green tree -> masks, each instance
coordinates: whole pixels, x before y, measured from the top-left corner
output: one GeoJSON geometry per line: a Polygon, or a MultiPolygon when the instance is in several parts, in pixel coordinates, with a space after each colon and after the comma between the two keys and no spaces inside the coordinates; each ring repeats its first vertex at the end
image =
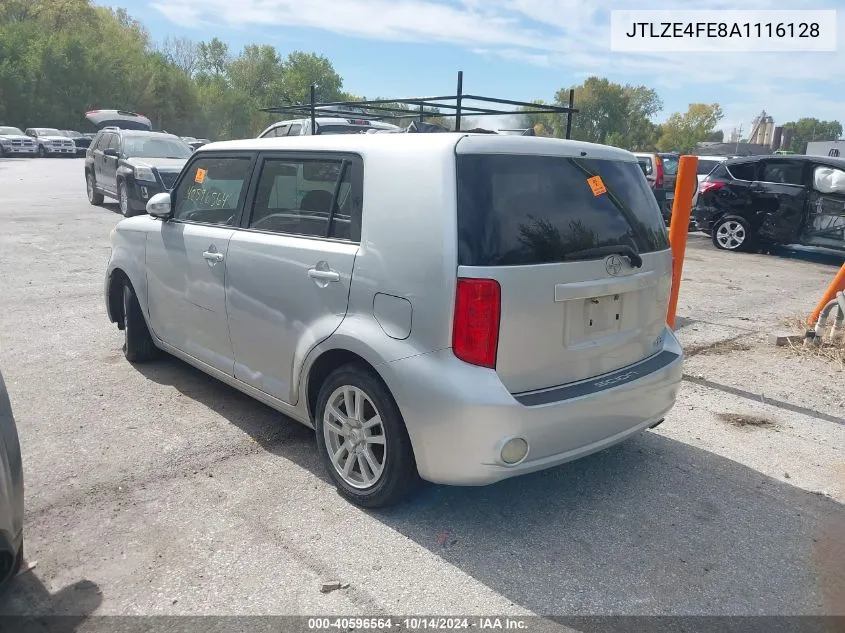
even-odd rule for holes
{"type": "Polygon", "coordinates": [[[230,60],[228,45],[216,37],[208,42],[200,42],[197,46],[198,59],[197,66],[197,71],[207,74],[217,76],[224,76],[230,60]]]}
{"type": "MultiPolygon", "coordinates": [[[[572,138],[597,143],[609,143],[634,150],[651,148],[654,144],[655,125],[649,119],[662,109],[662,102],[655,91],[645,86],[621,85],[596,76],[588,78],[583,84],[574,87],[574,103],[578,112],[573,116],[572,138]]],[[[552,123],[557,137],[565,134],[565,116],[556,116],[552,123]]],[[[560,89],[555,96],[555,104],[568,105],[569,89],[560,89]]]]}
{"type": "Polygon", "coordinates": [[[696,143],[708,140],[714,134],[716,125],[724,116],[719,104],[690,104],[687,113],[673,113],[663,125],[661,136],[656,146],[662,151],[676,151],[687,153],[694,150],[696,143]]]}
{"type": "Polygon", "coordinates": [[[783,128],[791,131],[792,137],[788,149],[794,152],[801,154],[806,153],[807,143],[813,141],[817,141],[838,140],[841,136],[843,131],[842,126],[839,121],[834,120],[830,121],[822,121],[815,118],[802,118],[797,121],[786,123],[783,128]]]}
{"type": "Polygon", "coordinates": [[[312,53],[307,53],[300,51],[294,51],[282,62],[282,77],[278,87],[280,97],[294,103],[304,104],[310,102],[310,84],[316,84],[316,100],[320,102],[328,102],[341,100],[345,97],[342,91],[343,80],[326,57],[312,53]]]}

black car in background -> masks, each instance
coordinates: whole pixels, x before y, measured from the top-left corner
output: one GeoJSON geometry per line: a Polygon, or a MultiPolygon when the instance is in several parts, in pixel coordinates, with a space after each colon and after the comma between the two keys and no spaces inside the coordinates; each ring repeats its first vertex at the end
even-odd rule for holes
{"type": "Polygon", "coordinates": [[[4,586],[20,569],[23,559],[24,484],[21,451],[15,421],[5,383],[0,373],[0,587],[4,586]]]}
{"type": "Polygon", "coordinates": [[[94,205],[102,204],[105,196],[119,200],[121,213],[128,217],[144,212],[148,199],[157,193],[171,190],[182,168],[194,150],[181,139],[172,134],[142,130],[130,130],[109,126],[100,131],[91,143],[86,153],[85,164],[86,185],[89,202],[94,205]]]}
{"type": "Polygon", "coordinates": [[[78,156],[84,155],[90,145],[92,138],[89,136],[74,130],[59,130],[64,136],[73,140],[76,147],[76,152],[78,156]]]}
{"type": "Polygon", "coordinates": [[[714,245],[719,249],[737,251],[781,244],[799,244],[845,251],[845,159],[809,156],[781,156],[767,155],[728,160],[716,166],[700,183],[694,215],[697,228],[711,235],[714,245]]]}

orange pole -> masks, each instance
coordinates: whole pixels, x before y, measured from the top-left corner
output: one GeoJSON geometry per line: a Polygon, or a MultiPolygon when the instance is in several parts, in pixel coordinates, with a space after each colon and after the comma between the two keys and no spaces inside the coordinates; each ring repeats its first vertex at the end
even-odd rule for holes
{"type": "Polygon", "coordinates": [[[844,263],[827,289],[825,293],[808,319],[806,324],[810,327],[814,327],[824,306],[836,297],[836,294],[841,291],[845,291],[845,265],[844,263]]]}
{"type": "Polygon", "coordinates": [[[692,200],[697,186],[697,171],[698,157],[685,155],[680,157],[669,230],[669,237],[673,261],[672,282],[670,298],[667,316],[667,323],[670,328],[675,328],[676,312],[691,213],[692,200]]]}

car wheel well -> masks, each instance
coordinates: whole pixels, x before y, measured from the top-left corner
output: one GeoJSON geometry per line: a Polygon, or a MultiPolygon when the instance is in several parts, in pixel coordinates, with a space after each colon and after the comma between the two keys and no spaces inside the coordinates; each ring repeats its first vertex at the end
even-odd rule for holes
{"type": "Polygon", "coordinates": [[[132,286],[131,282],[125,272],[121,269],[116,269],[111,273],[108,292],[109,312],[112,322],[118,324],[119,329],[123,329],[124,320],[123,319],[123,287],[126,285],[132,286]]]}
{"type": "Polygon", "coordinates": [[[328,376],[337,368],[350,364],[357,364],[368,370],[383,383],[384,382],[373,366],[360,356],[350,351],[342,349],[334,349],[326,352],[317,358],[309,370],[306,395],[309,419],[314,422],[316,415],[316,407],[320,389],[328,376]]]}

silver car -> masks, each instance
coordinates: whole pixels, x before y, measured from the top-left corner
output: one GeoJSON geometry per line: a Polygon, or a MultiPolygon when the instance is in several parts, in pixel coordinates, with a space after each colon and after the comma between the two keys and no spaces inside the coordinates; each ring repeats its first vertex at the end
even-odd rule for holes
{"type": "Polygon", "coordinates": [[[610,446],[659,423],[674,404],[682,373],[682,349],[665,322],[673,262],[659,208],[632,153],[596,144],[523,136],[444,133],[306,136],[220,142],[203,146],[192,155],[171,192],[156,195],[147,204],[148,215],[119,221],[111,236],[112,252],[104,283],[109,317],[125,332],[125,357],[136,363],[168,352],[316,430],[318,448],[339,491],[358,505],[376,507],[399,501],[420,478],[445,484],[480,485],[554,466],[610,446]]]}
{"type": "Polygon", "coordinates": [[[16,573],[20,567],[23,559],[23,538],[24,486],[20,446],[14,418],[5,384],[0,374],[0,586],[5,585],[16,573]]]}

